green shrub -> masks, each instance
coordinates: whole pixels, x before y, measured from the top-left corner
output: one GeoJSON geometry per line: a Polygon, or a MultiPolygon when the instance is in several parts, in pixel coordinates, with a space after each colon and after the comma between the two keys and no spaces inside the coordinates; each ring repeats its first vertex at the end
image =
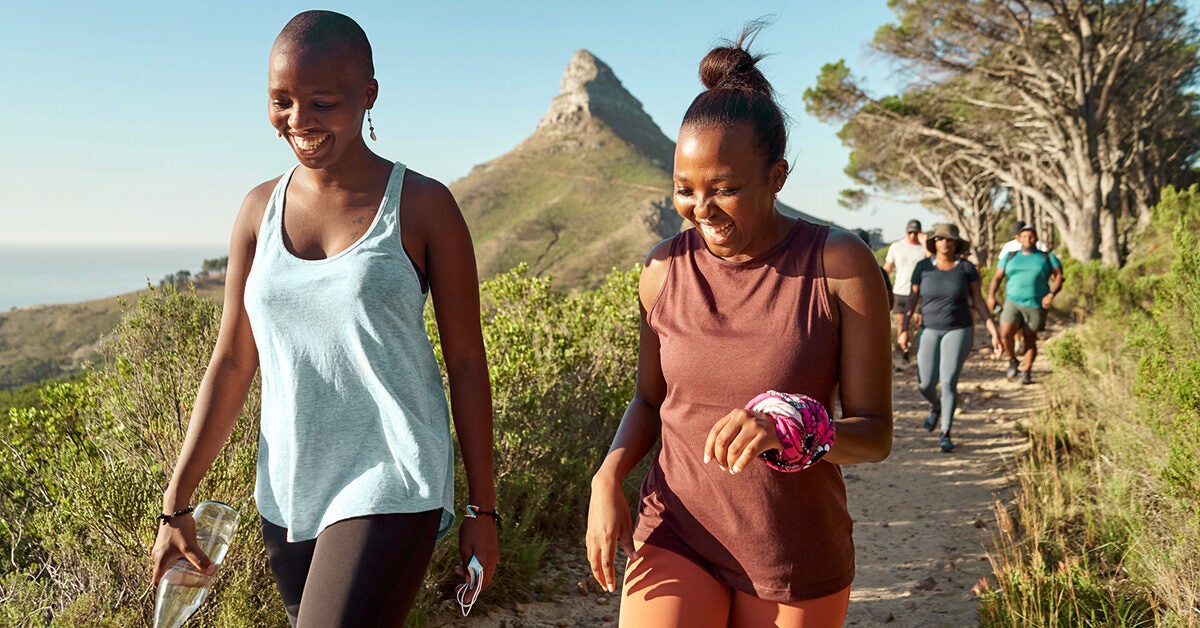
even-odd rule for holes
{"type": "MultiPolygon", "coordinates": [[[[75,380],[43,387],[36,404],[18,404],[0,422],[0,490],[8,497],[0,503],[0,614],[1,625],[149,625],[153,602],[147,558],[157,530],[154,518],[180,448],[218,329],[221,309],[210,301],[168,286],[145,295],[127,312],[93,368],[75,380]]],[[[637,270],[615,272],[596,290],[567,295],[521,268],[482,284],[483,328],[494,392],[497,490],[506,521],[501,539],[502,573],[485,595],[494,603],[528,598],[536,588],[540,563],[549,544],[576,546],[585,522],[590,475],[601,461],[632,392],[638,330],[637,270]]],[[[255,384],[234,431],[194,496],[225,501],[242,513],[242,523],[208,602],[189,625],[230,627],[287,625],[263,552],[252,496],[260,403],[255,384]]],[[[409,623],[418,626],[437,617],[452,596],[458,552],[455,530],[440,544],[409,623]]],[[[460,505],[467,490],[460,464],[456,476],[460,505]]],[[[426,319],[440,360],[436,329],[430,311],[426,319]]]]}
{"type": "MultiPolygon", "coordinates": [[[[576,545],[583,534],[590,491],[590,479],[609,445],[633,392],[639,318],[637,287],[640,270],[613,271],[599,288],[571,295],[555,289],[550,278],[532,276],[524,265],[481,283],[484,336],[493,391],[497,492],[506,521],[501,543],[503,572],[486,595],[507,599],[528,599],[536,585],[533,578],[548,543],[576,545]]],[[[450,573],[458,558],[451,544],[438,547],[430,573],[436,580],[431,590],[445,598],[456,580],[450,573]]],[[[427,309],[426,324],[441,360],[432,312],[427,309]]],[[[461,466],[456,474],[458,496],[467,494],[461,466]]],[[[436,600],[423,596],[418,605],[431,609],[437,606],[436,600]]]]}
{"type": "Polygon", "coordinates": [[[1086,356],[1078,334],[1069,329],[1046,344],[1046,350],[1055,367],[1069,369],[1076,371],[1084,371],[1086,364],[1086,356]]]}
{"type": "Polygon", "coordinates": [[[1200,192],[1195,187],[1184,192],[1166,189],[1150,223],[1131,249],[1130,264],[1118,271],[1091,264],[1067,263],[1068,287],[1075,281],[1076,307],[1086,314],[1088,324],[1065,333],[1047,347],[1056,368],[1049,385],[1051,408],[1030,425],[1031,450],[1018,463],[1017,476],[1021,484],[1014,513],[1000,509],[1001,532],[991,556],[998,582],[981,597],[980,616],[984,626],[1041,625],[1197,625],[1200,573],[1200,242],[1200,192]]]}
{"type": "MultiPolygon", "coordinates": [[[[45,608],[11,606],[12,615],[43,616],[51,625],[149,625],[152,609],[147,558],[157,530],[154,518],[184,435],[196,392],[215,339],[220,311],[211,301],[168,288],[139,297],[103,348],[100,363],[79,383],[53,385],[42,391],[42,408],[11,410],[5,431],[13,446],[0,451],[0,480],[17,495],[0,510],[0,532],[19,558],[11,573],[6,567],[3,596],[8,600],[39,600],[45,608]]],[[[250,576],[255,582],[241,589],[248,610],[227,626],[278,625],[282,615],[260,546],[251,496],[258,409],[257,394],[253,394],[230,440],[196,492],[197,499],[216,498],[232,504],[244,518],[213,590],[214,599],[226,597],[230,586],[250,576]]],[[[196,626],[214,626],[221,606],[209,604],[197,614],[196,626]]]]}

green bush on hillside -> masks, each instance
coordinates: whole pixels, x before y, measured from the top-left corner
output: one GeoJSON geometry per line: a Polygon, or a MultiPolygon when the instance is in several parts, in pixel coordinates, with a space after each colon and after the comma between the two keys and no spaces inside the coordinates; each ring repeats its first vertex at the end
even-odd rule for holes
{"type": "Polygon", "coordinates": [[[1018,464],[1019,491],[1015,510],[999,509],[1000,531],[992,558],[999,586],[984,593],[979,613],[984,626],[1037,625],[1195,625],[1200,601],[1200,445],[1200,241],[1200,188],[1182,191],[1166,188],[1149,224],[1136,241],[1127,266],[1119,270],[1076,264],[1067,274],[1080,284],[1078,307],[1089,314],[1087,324],[1056,339],[1046,348],[1057,369],[1048,384],[1051,409],[1030,424],[1032,449],[1018,464]]]}
{"type": "MultiPolygon", "coordinates": [[[[4,570],[1,595],[8,601],[27,600],[29,604],[5,603],[0,623],[121,626],[148,625],[153,603],[149,584],[148,557],[157,529],[154,517],[184,435],[198,384],[204,372],[218,326],[219,308],[208,300],[167,288],[141,297],[123,319],[103,350],[101,361],[81,382],[48,386],[42,392],[42,408],[10,411],[4,430],[6,439],[16,444],[0,452],[0,480],[19,490],[0,514],[0,531],[20,561],[4,570]],[[13,484],[24,472],[26,487],[13,484]]],[[[197,499],[216,498],[231,504],[246,516],[213,592],[213,599],[246,598],[248,603],[210,604],[201,612],[196,625],[256,626],[280,624],[281,616],[258,540],[251,496],[257,408],[255,397],[197,493],[197,499]]]]}
{"type": "MultiPolygon", "coordinates": [[[[574,545],[582,537],[590,492],[590,478],[608,447],[624,409],[632,397],[639,318],[637,299],[638,270],[612,271],[599,288],[570,295],[554,288],[550,278],[533,276],[523,265],[481,283],[482,323],[493,391],[496,478],[499,506],[507,518],[500,545],[504,556],[501,574],[487,594],[504,599],[528,599],[542,553],[549,542],[564,540],[574,545]]],[[[458,558],[451,544],[443,544],[435,554],[431,587],[445,599],[455,578],[450,573],[458,558]]],[[[427,308],[426,323],[440,361],[441,357],[432,310],[427,308]]],[[[459,467],[456,494],[466,496],[465,476],[459,467]]]]}
{"type": "MultiPolygon", "coordinates": [[[[220,307],[169,285],[141,296],[103,348],[102,359],[80,379],[43,388],[37,407],[13,408],[0,424],[0,488],[0,549],[8,559],[0,566],[0,625],[148,625],[153,606],[148,557],[157,530],[154,518],[182,442],[219,325],[220,307]]],[[[483,326],[494,390],[497,486],[506,524],[501,539],[504,571],[485,595],[492,603],[529,597],[544,550],[553,541],[577,542],[584,526],[590,476],[606,449],[632,391],[638,327],[637,271],[614,271],[599,289],[570,295],[554,289],[549,279],[532,277],[523,267],[482,284],[483,326]]],[[[287,625],[263,552],[252,497],[260,402],[255,384],[232,436],[195,494],[196,500],[218,499],[234,506],[244,517],[209,600],[190,625],[235,627],[287,625]]],[[[452,567],[458,560],[455,532],[448,543],[440,543],[410,623],[418,624],[446,608],[456,581],[452,567]]],[[[460,464],[456,475],[459,505],[465,501],[466,487],[460,464]]],[[[441,359],[431,312],[426,321],[441,359]]]]}

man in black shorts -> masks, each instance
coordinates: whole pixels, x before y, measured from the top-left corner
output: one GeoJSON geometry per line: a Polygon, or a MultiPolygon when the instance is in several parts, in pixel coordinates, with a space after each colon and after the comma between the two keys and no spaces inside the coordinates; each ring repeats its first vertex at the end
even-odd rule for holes
{"type": "MultiPolygon", "coordinates": [[[[887,273],[896,272],[893,284],[893,301],[892,310],[897,338],[903,330],[902,326],[909,299],[912,292],[912,275],[917,263],[928,257],[928,251],[920,239],[922,228],[920,221],[913,219],[906,224],[906,237],[891,244],[886,255],[884,269],[887,273]]],[[[908,365],[910,357],[909,351],[898,346],[896,348],[900,354],[903,364],[908,365]]]]}

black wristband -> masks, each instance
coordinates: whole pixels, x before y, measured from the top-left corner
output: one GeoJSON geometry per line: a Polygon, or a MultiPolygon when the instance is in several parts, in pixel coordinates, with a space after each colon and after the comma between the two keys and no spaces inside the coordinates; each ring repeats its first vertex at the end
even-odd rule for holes
{"type": "Polygon", "coordinates": [[[500,531],[502,527],[502,517],[496,510],[488,511],[482,510],[477,506],[469,504],[466,507],[466,518],[476,518],[480,515],[488,516],[494,519],[497,527],[497,531],[500,531]]]}
{"type": "Polygon", "coordinates": [[[178,510],[170,514],[160,513],[156,517],[160,525],[170,524],[174,518],[185,515],[190,514],[195,510],[193,506],[188,506],[188,507],[178,510]]]}

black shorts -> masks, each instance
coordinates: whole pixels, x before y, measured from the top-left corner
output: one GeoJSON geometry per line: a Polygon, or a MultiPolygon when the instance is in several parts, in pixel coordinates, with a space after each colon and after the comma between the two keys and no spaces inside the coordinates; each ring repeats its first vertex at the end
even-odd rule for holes
{"type": "Polygon", "coordinates": [[[893,294],[894,298],[894,302],[892,308],[892,313],[899,315],[903,315],[907,308],[911,295],[905,295],[893,294]]]}

